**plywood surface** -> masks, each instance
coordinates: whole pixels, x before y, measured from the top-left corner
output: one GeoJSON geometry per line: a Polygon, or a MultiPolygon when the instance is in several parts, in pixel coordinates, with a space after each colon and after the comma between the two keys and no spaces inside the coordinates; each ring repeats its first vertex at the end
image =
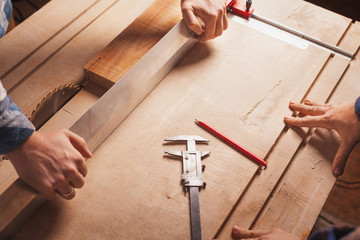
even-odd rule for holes
{"type": "MultiPolygon", "coordinates": [[[[187,56],[119,127],[95,153],[94,157],[88,162],[89,170],[86,187],[78,192],[78,198],[68,202],[59,199],[46,204],[18,235],[16,239],[23,239],[30,236],[37,239],[70,239],[75,237],[79,239],[97,238],[116,239],[190,239],[188,198],[183,192],[180,184],[181,172],[181,162],[163,157],[163,150],[184,150],[184,145],[163,145],[163,138],[181,134],[196,134],[209,139],[210,144],[197,146],[201,150],[211,150],[211,155],[203,161],[206,167],[203,177],[207,184],[207,188],[200,192],[200,200],[202,224],[204,239],[210,239],[215,236],[218,230],[238,199],[253,179],[266,176],[268,169],[257,175],[258,166],[200,128],[193,123],[195,118],[206,121],[231,137],[259,156],[266,157],[284,127],[282,120],[285,114],[291,114],[287,107],[289,99],[301,100],[311,86],[328,60],[330,53],[311,46],[304,50],[282,42],[231,21],[231,31],[227,31],[224,36],[208,43],[197,45],[187,56]],[[279,58],[278,52],[288,53],[279,58]]],[[[282,161],[286,164],[294,153],[286,148],[280,148],[286,155],[276,161],[282,161]]],[[[246,219],[254,219],[259,212],[256,208],[246,214],[246,219]]],[[[264,193],[271,194],[272,188],[264,188],[264,193]]]]}
{"type": "MultiPolygon", "coordinates": [[[[90,171],[85,188],[78,191],[77,198],[69,202],[59,199],[47,203],[17,235],[16,239],[143,239],[190,239],[188,196],[183,193],[180,183],[182,162],[162,156],[164,150],[185,150],[185,145],[163,145],[163,138],[180,134],[196,134],[210,139],[210,144],[197,146],[202,150],[209,150],[213,153],[202,162],[207,166],[203,178],[208,184],[206,190],[200,192],[202,226],[204,239],[218,238],[228,239],[232,223],[262,228],[279,226],[301,237],[305,237],[323,203],[318,202],[312,207],[305,208],[318,197],[325,199],[334,180],[328,170],[332,152],[324,154],[327,144],[337,145],[336,139],[330,138],[329,142],[318,142],[319,130],[304,148],[304,133],[286,129],[282,121],[283,115],[292,113],[287,108],[289,99],[299,101],[307,96],[322,96],[318,99],[326,99],[346,70],[349,61],[340,57],[330,58],[329,53],[311,46],[304,50],[280,41],[231,21],[229,30],[220,38],[197,46],[143,102],[95,153],[94,158],[87,163],[90,171]],[[193,122],[195,118],[206,121],[269,162],[269,167],[258,175],[258,166],[198,127],[193,122]],[[285,202],[298,205],[292,212],[278,212],[285,202]],[[306,182],[302,182],[301,177],[310,170],[316,174],[306,182]],[[307,191],[315,181],[317,188],[312,195],[307,191]],[[303,192],[296,192],[298,184],[305,184],[303,192]],[[296,159],[308,158],[306,166],[296,159]],[[255,195],[260,190],[261,196],[255,195]]],[[[119,10],[124,10],[123,1],[96,1],[103,7],[88,16],[86,11],[78,17],[89,16],[69,35],[63,34],[65,41],[50,40],[56,45],[44,49],[44,58],[30,57],[31,61],[24,63],[30,74],[20,72],[11,94],[16,100],[40,78],[38,90],[45,92],[57,84],[69,81],[80,81],[83,77],[80,65],[110,38],[109,34],[99,42],[95,33],[105,32],[103,23],[110,23],[111,37],[117,27],[112,20],[119,10]],[[49,76],[54,76],[55,80],[47,86],[49,76]],[[74,49],[78,49],[78,57],[73,58],[74,49]],[[88,47],[87,42],[100,43],[88,47]]],[[[307,24],[301,25],[298,9],[306,9],[310,19],[316,19],[320,16],[333,16],[334,22],[330,28],[337,33],[328,36],[328,25],[319,25],[315,31],[332,43],[352,42],[343,47],[355,52],[359,44],[354,40],[356,35],[347,35],[349,20],[308,5],[299,8],[299,0],[283,6],[285,19],[273,17],[283,23],[297,23],[301,30],[311,34],[312,28],[307,24]]],[[[47,129],[69,126],[98,97],[82,92],[69,109],[62,111],[47,125],[47,129]],[[84,99],[90,100],[85,104],[81,104],[84,99]]],[[[25,109],[31,108],[33,102],[24,102],[25,109]]],[[[33,92],[33,100],[40,93],[33,92]]],[[[265,7],[267,2],[259,2],[265,7]]],[[[137,8],[135,12],[142,12],[137,8]]]]}

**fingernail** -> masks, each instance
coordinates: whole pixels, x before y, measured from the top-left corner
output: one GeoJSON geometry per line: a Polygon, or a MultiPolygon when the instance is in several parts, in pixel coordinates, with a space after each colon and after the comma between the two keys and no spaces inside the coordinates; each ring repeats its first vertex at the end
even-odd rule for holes
{"type": "Polygon", "coordinates": [[[339,177],[342,173],[342,170],[339,168],[335,168],[333,172],[333,173],[335,177],[339,177]]]}
{"type": "Polygon", "coordinates": [[[234,233],[237,233],[240,229],[238,226],[234,226],[232,229],[233,234],[234,233]]]}
{"type": "Polygon", "coordinates": [[[295,102],[294,101],[290,101],[290,104],[294,104],[295,102]]]}
{"type": "Polygon", "coordinates": [[[305,99],[304,102],[310,104],[312,102],[308,99],[305,99]]]}
{"type": "Polygon", "coordinates": [[[289,116],[285,116],[284,119],[287,120],[291,118],[289,116]]]}

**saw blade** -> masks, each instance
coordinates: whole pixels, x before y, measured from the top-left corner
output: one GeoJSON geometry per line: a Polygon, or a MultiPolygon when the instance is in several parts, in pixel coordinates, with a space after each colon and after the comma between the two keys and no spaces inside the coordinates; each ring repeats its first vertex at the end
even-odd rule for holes
{"type": "Polygon", "coordinates": [[[79,84],[67,84],[59,87],[48,93],[36,107],[33,111],[30,118],[31,123],[32,122],[36,129],[38,129],[44,124],[74,96],[80,91],[81,87],[79,84]]]}

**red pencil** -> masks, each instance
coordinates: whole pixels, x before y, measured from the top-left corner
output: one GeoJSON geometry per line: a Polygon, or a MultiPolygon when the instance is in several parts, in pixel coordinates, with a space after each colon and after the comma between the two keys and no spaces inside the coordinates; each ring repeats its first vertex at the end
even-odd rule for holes
{"type": "Polygon", "coordinates": [[[231,146],[238,150],[245,155],[256,162],[257,163],[263,165],[261,166],[265,166],[268,164],[264,160],[242,147],[238,144],[218,131],[213,128],[207,124],[201,121],[199,121],[195,119],[195,123],[204,128],[214,135],[227,143],[231,146]]]}

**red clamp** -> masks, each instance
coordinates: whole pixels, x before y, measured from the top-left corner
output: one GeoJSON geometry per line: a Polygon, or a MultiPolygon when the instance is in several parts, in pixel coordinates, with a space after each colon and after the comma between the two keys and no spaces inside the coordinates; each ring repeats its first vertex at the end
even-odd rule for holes
{"type": "Polygon", "coordinates": [[[226,0],[226,5],[227,9],[234,13],[235,14],[246,19],[250,18],[254,11],[254,9],[251,5],[248,11],[247,10],[246,4],[241,4],[239,0],[226,0]]]}

